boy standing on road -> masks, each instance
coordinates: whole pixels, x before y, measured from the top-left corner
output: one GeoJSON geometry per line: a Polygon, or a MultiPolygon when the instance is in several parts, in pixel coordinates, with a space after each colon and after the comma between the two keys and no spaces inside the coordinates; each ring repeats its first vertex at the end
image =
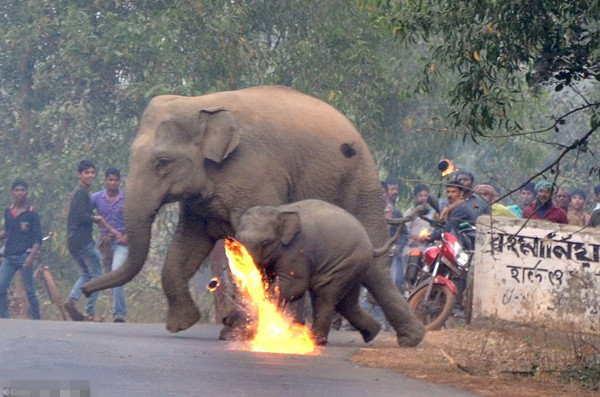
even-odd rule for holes
{"type": "MultiPolygon", "coordinates": [[[[105,179],[104,181],[105,189],[97,192],[92,195],[92,202],[98,214],[103,217],[108,224],[121,234],[121,238],[116,237],[100,225],[100,241],[98,246],[103,258],[103,264],[106,271],[113,271],[119,268],[127,258],[128,250],[123,214],[124,194],[120,187],[121,180],[119,170],[115,168],[108,168],[105,173],[105,179]]],[[[127,310],[125,301],[124,286],[120,286],[112,289],[113,301],[113,310],[114,322],[119,323],[124,323],[127,310]]]]}
{"type": "Polygon", "coordinates": [[[29,305],[31,319],[40,320],[40,309],[35,287],[33,275],[33,265],[42,243],[42,236],[40,218],[28,201],[28,185],[24,180],[16,179],[12,185],[13,204],[5,210],[5,230],[0,232],[0,239],[6,239],[4,258],[0,267],[0,318],[8,318],[9,314],[8,309],[7,290],[16,272],[20,270],[29,305]]]}
{"type": "Polygon", "coordinates": [[[90,188],[96,178],[96,166],[89,160],[82,160],[78,167],[79,183],[73,193],[69,209],[67,221],[67,245],[70,253],[80,268],[80,276],[74,285],[64,306],[73,321],[92,321],[99,322],[103,320],[95,314],[95,308],[98,292],[91,294],[88,298],[84,315],[77,310],[76,304],[83,295],[81,286],[92,279],[99,277],[102,273],[100,254],[96,248],[92,235],[94,223],[100,224],[107,230],[118,238],[122,238],[121,234],[106,223],[102,217],[94,214],[90,194],[90,188]]]}

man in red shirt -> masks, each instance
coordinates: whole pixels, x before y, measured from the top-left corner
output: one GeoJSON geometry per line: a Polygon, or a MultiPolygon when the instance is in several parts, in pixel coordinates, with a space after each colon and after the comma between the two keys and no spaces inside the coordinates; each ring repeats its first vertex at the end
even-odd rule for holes
{"type": "Polygon", "coordinates": [[[545,180],[543,180],[536,183],[535,187],[536,195],[536,200],[530,205],[523,210],[523,219],[535,219],[544,220],[556,223],[568,224],[568,220],[565,211],[552,203],[552,183],[545,180]]]}

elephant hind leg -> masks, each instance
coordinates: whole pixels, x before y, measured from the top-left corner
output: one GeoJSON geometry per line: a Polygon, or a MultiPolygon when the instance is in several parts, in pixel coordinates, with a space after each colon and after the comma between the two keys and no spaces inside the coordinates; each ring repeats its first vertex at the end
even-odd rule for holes
{"type": "Polygon", "coordinates": [[[385,269],[374,265],[363,277],[363,284],[372,295],[383,311],[386,318],[395,330],[397,334],[397,341],[400,347],[413,347],[418,345],[424,337],[425,329],[423,324],[411,311],[405,299],[394,284],[385,269]]]}
{"type": "Polygon", "coordinates": [[[360,285],[356,285],[346,294],[337,306],[337,311],[348,320],[350,324],[354,327],[361,333],[363,340],[367,343],[374,339],[381,329],[381,323],[360,307],[359,303],[360,285]]]}

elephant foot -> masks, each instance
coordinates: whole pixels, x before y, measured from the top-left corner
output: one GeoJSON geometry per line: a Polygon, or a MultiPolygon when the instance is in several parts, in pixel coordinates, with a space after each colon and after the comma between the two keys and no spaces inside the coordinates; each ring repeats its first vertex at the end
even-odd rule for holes
{"type": "Polygon", "coordinates": [[[402,332],[397,332],[397,342],[400,347],[414,347],[418,345],[422,340],[425,334],[425,329],[423,325],[420,321],[417,321],[415,325],[411,329],[407,329],[402,332]]]}
{"type": "Polygon", "coordinates": [[[175,333],[187,329],[199,321],[201,317],[199,310],[194,306],[187,306],[184,308],[176,308],[170,307],[168,312],[167,319],[167,328],[169,332],[175,333]]]}
{"type": "Polygon", "coordinates": [[[219,336],[219,340],[232,340],[237,339],[235,336],[234,328],[226,325],[221,330],[219,336]]]}
{"type": "Polygon", "coordinates": [[[220,331],[219,340],[249,340],[254,337],[256,330],[246,313],[238,309],[234,309],[222,319],[224,326],[220,331]]]}
{"type": "Polygon", "coordinates": [[[364,342],[367,343],[371,341],[377,336],[380,331],[382,327],[380,323],[376,322],[371,329],[366,329],[360,330],[361,335],[362,335],[364,342]]]}
{"type": "Polygon", "coordinates": [[[249,327],[233,327],[226,324],[221,330],[219,336],[219,340],[226,340],[245,341],[252,340],[255,335],[255,330],[249,327]]]}
{"type": "Polygon", "coordinates": [[[323,346],[327,344],[328,340],[327,341],[327,336],[322,336],[315,335],[314,338],[315,344],[319,346],[323,346]]]}
{"type": "Polygon", "coordinates": [[[328,332],[325,332],[321,331],[317,332],[313,327],[311,330],[311,335],[312,339],[316,345],[321,346],[323,346],[327,344],[328,340],[328,332]]]}

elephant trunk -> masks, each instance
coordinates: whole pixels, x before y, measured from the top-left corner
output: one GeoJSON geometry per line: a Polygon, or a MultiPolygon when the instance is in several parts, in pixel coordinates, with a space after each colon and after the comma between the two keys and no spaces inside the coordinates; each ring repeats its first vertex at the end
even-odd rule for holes
{"type": "Polygon", "coordinates": [[[136,206],[135,200],[131,199],[126,195],[124,213],[126,223],[128,243],[128,257],[121,267],[109,273],[103,275],[90,281],[83,285],[82,290],[86,296],[100,290],[117,287],[128,282],[140,272],[146,260],[149,250],[151,238],[151,230],[156,211],[152,211],[152,215],[148,216],[138,215],[140,211],[132,207],[136,206]]]}

